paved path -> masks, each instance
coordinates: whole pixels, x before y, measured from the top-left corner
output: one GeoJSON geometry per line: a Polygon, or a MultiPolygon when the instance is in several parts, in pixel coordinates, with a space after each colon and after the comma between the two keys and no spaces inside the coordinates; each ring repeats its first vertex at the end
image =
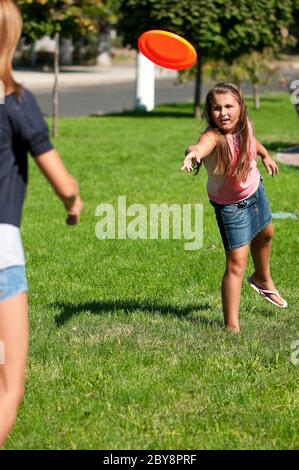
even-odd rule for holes
{"type": "MultiPolygon", "coordinates": [[[[74,117],[120,112],[133,109],[135,102],[135,84],[132,80],[131,82],[94,85],[83,88],[82,87],[61,89],[59,93],[59,115],[63,117],[73,116],[74,117]]],[[[192,81],[184,85],[176,85],[174,79],[155,80],[155,104],[169,103],[192,102],[194,91],[194,85],[192,81]]],[[[39,104],[44,114],[50,116],[52,112],[52,94],[50,90],[42,90],[40,89],[34,92],[39,104]]]]}
{"type": "MultiPolygon", "coordinates": [[[[95,86],[128,82],[135,82],[136,68],[134,64],[130,65],[114,65],[110,67],[96,66],[60,66],[59,87],[62,90],[73,88],[85,88],[91,86],[95,86]]],[[[28,69],[16,70],[14,73],[16,80],[28,88],[36,92],[40,90],[51,90],[54,82],[54,75],[52,71],[39,71],[28,69]]],[[[173,70],[167,69],[160,67],[155,67],[155,78],[159,80],[168,79],[177,77],[177,72],[173,70]]]]}
{"type": "MultiPolygon", "coordinates": [[[[299,146],[297,146],[285,150],[282,152],[277,153],[275,159],[285,164],[293,166],[299,167],[299,146]]],[[[299,119],[298,121],[298,128],[299,126],[299,119]]]]}
{"type": "MultiPolygon", "coordinates": [[[[112,112],[120,112],[134,108],[136,70],[135,65],[114,65],[110,67],[92,66],[62,66],[59,77],[60,105],[60,116],[79,116],[100,114],[112,112]]],[[[192,102],[194,91],[194,80],[182,85],[177,85],[177,72],[172,70],[159,67],[155,67],[155,104],[169,103],[192,102]]],[[[52,103],[52,89],[54,78],[52,71],[17,70],[14,74],[17,81],[21,83],[35,93],[44,114],[51,115],[52,103]]],[[[286,91],[286,85],[292,81],[299,78],[299,56],[285,62],[280,72],[274,76],[266,87],[267,91],[286,91]]],[[[286,164],[299,167],[299,147],[294,147],[276,154],[276,159],[286,164]]],[[[243,83],[242,88],[244,93],[251,94],[251,87],[250,83],[243,83]]],[[[207,90],[207,84],[205,83],[202,91],[204,96],[207,90]]]]}
{"type": "MultiPolygon", "coordinates": [[[[133,64],[113,65],[109,67],[99,66],[60,66],[59,85],[61,90],[72,88],[94,86],[117,83],[134,82],[136,74],[136,66],[133,64]]],[[[46,90],[50,91],[54,80],[53,72],[49,70],[42,71],[29,69],[19,69],[14,72],[15,79],[36,93],[39,90],[46,90]]],[[[279,84],[282,88],[286,82],[295,79],[299,79],[299,56],[294,56],[285,60],[280,63],[280,71],[274,75],[267,86],[267,89],[276,88],[279,84]]],[[[175,79],[177,76],[177,72],[166,68],[155,66],[155,76],[157,80],[170,79],[175,79]]]]}

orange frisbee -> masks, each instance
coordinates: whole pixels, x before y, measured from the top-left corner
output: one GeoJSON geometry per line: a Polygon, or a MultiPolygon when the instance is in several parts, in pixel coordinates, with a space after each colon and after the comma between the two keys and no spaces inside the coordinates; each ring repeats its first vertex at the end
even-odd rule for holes
{"type": "Polygon", "coordinates": [[[185,39],[183,37],[171,32],[162,30],[149,30],[140,35],[138,41],[138,48],[147,58],[156,64],[163,67],[178,70],[186,69],[193,66],[197,59],[197,53],[193,46],[185,39]]]}

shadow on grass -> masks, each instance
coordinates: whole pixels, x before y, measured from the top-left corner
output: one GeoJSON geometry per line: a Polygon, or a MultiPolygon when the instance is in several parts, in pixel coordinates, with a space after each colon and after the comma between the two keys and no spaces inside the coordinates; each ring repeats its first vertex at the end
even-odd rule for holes
{"type": "MultiPolygon", "coordinates": [[[[108,301],[95,301],[75,304],[63,302],[56,302],[50,306],[60,310],[60,312],[55,318],[56,326],[62,326],[73,317],[77,316],[84,312],[88,312],[97,315],[114,312],[120,310],[124,311],[126,313],[131,313],[137,310],[151,314],[169,314],[178,317],[186,317],[192,312],[210,310],[211,308],[210,304],[206,303],[198,304],[191,304],[186,306],[180,307],[168,304],[158,304],[154,302],[126,300],[108,301]]],[[[211,319],[204,316],[202,317],[193,317],[191,321],[202,323],[209,325],[221,323],[221,319],[211,319]]]]}
{"type": "Polygon", "coordinates": [[[267,148],[268,151],[283,151],[290,148],[298,146],[298,141],[297,143],[289,142],[283,142],[279,141],[275,142],[270,142],[262,141],[263,145],[267,148]]]}
{"type": "Polygon", "coordinates": [[[274,316],[275,312],[277,308],[278,307],[273,306],[272,308],[271,306],[267,308],[258,307],[254,309],[254,315],[256,315],[269,318],[274,316]]]}
{"type": "Polygon", "coordinates": [[[105,117],[121,117],[128,118],[126,117],[141,118],[194,118],[192,105],[178,104],[165,104],[159,106],[153,111],[149,112],[141,110],[125,110],[122,112],[118,112],[104,113],[99,115],[97,114],[91,114],[90,117],[98,117],[96,118],[105,117]]]}

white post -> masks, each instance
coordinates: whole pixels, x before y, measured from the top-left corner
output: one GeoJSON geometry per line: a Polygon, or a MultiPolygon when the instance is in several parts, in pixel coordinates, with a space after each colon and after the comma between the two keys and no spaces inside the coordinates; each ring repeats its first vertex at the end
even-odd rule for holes
{"type": "Polygon", "coordinates": [[[140,110],[151,111],[154,109],[155,103],[155,68],[154,63],[145,57],[142,53],[138,52],[136,60],[136,95],[135,108],[140,110]]]}

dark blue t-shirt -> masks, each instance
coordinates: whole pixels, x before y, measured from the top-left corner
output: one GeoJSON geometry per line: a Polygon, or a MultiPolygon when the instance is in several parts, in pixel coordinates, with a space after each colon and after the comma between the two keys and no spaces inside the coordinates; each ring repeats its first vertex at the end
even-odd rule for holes
{"type": "Polygon", "coordinates": [[[5,97],[5,104],[0,104],[0,224],[9,224],[18,227],[20,227],[23,206],[28,178],[28,165],[27,156],[29,152],[34,158],[52,149],[53,145],[50,143],[48,128],[34,96],[25,88],[19,98],[14,94],[5,97]]]}

